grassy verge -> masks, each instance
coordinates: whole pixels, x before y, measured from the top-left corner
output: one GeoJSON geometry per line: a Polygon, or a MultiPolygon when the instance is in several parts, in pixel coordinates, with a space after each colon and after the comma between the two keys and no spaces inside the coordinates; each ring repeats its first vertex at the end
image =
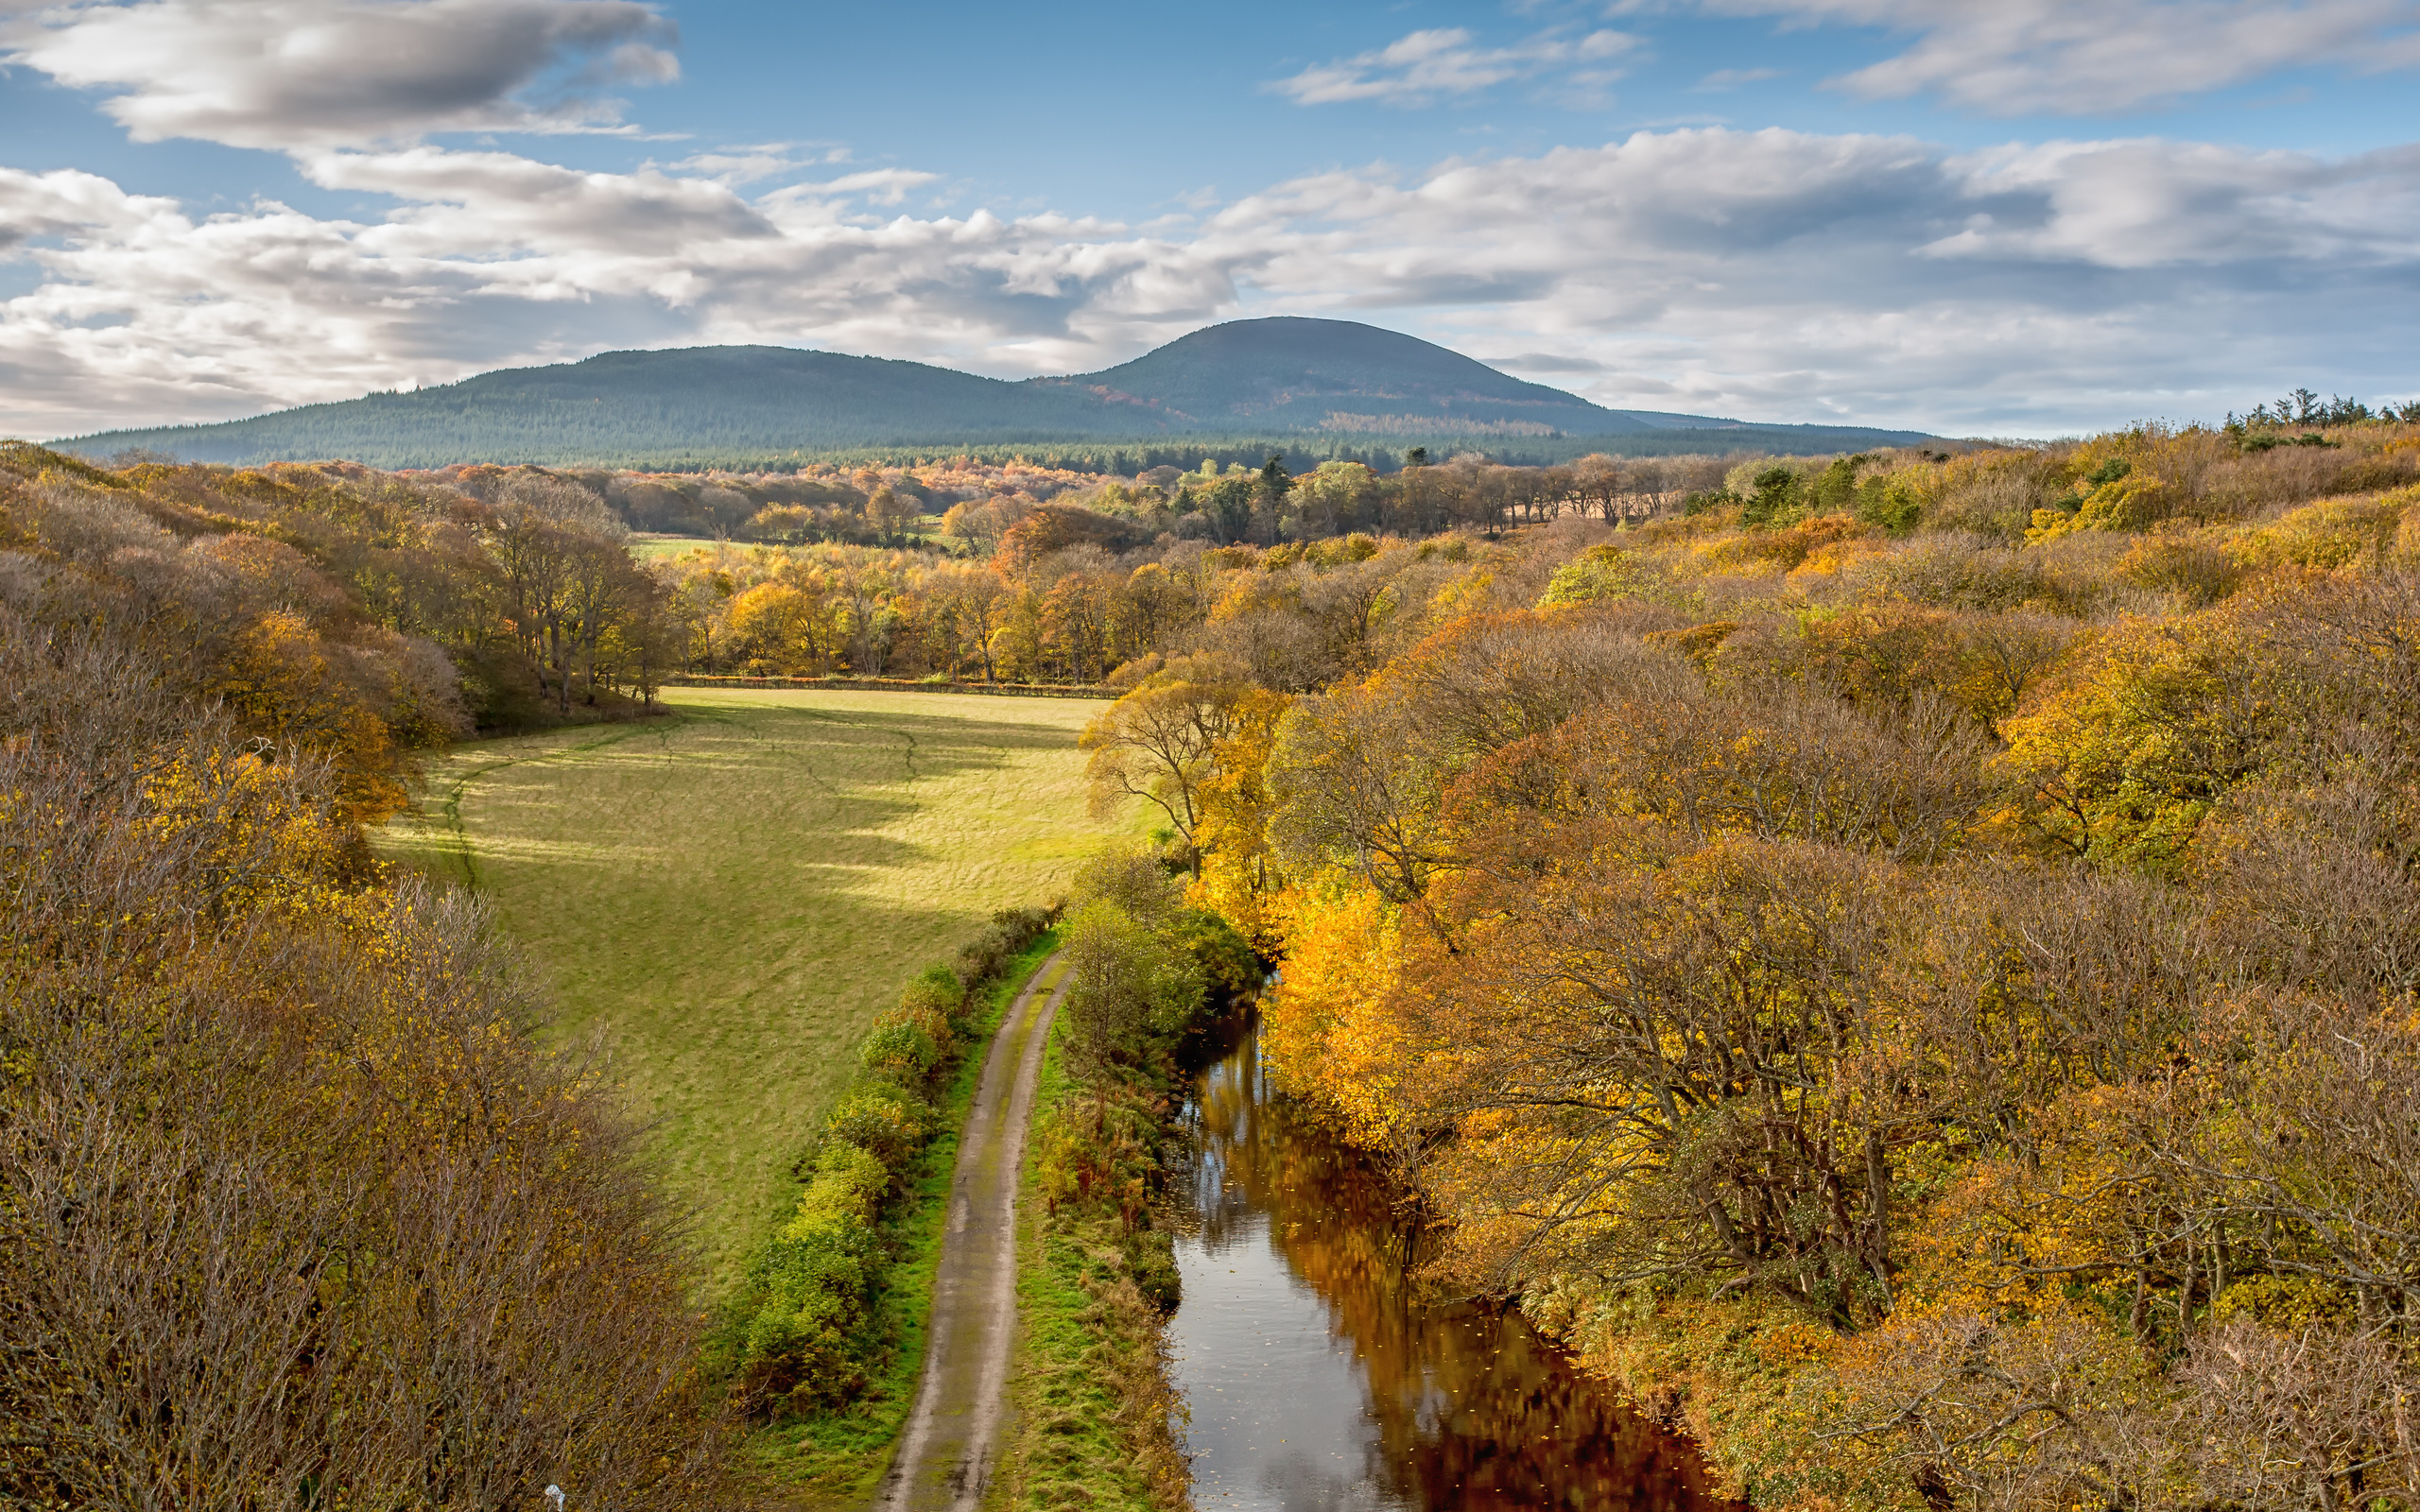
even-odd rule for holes
{"type": "Polygon", "coordinates": [[[649,1134],[674,1198],[694,1211],[708,1306],[731,1297],[746,1262],[798,1197],[789,1164],[813,1142],[857,1064],[858,1040],[915,971],[979,932],[993,911],[1061,894],[1080,859],[1135,828],[1139,815],[1091,820],[1076,735],[1098,706],[1076,700],[667,688],[664,701],[681,717],[463,745],[432,764],[421,813],[400,818],[376,839],[381,853],[479,888],[552,990],[551,1044],[591,1045],[649,1134]]]}
{"type": "MultiPolygon", "coordinates": [[[[1174,1427],[1184,1406],[1167,1378],[1164,1327],[1174,1299],[1173,1239],[1164,1227],[1134,1224],[1115,1206],[1104,1201],[1051,1200],[1037,1160],[1028,1158],[1021,1200],[1019,1296],[1021,1333],[1015,1381],[1016,1429],[1001,1472],[1001,1505],[1017,1509],[1101,1508],[1168,1512],[1188,1506],[1189,1471],[1174,1427]]],[[[1083,1089],[1067,1074],[1058,1025],[1054,1025],[1037,1103],[1037,1131],[1069,1118],[1083,1089]]]]}
{"type": "MultiPolygon", "coordinates": [[[[1010,1005],[1058,945],[1058,932],[1047,930],[1019,953],[964,1017],[967,1035],[954,1064],[944,1072],[936,1103],[941,1120],[903,1192],[885,1207],[877,1241],[887,1261],[872,1288],[867,1323],[856,1343],[866,1383],[846,1407],[774,1421],[749,1435],[738,1456],[742,1477],[756,1495],[809,1504],[844,1504],[859,1501],[877,1485],[914,1401],[933,1298],[934,1280],[948,1222],[950,1192],[968,1111],[983,1073],[987,1049],[1010,1005]]],[[[745,1322],[735,1315],[718,1345],[727,1357],[737,1353],[735,1332],[745,1322]]]]}

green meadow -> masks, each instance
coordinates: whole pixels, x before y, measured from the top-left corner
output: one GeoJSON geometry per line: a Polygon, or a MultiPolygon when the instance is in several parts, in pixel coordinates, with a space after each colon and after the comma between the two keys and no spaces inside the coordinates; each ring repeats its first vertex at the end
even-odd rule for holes
{"type": "Polygon", "coordinates": [[[713,1292],[721,1293],[794,1187],[786,1173],[852,1069],[856,1040],[912,972],[951,954],[994,909],[1057,897],[1081,858],[1141,825],[1139,815],[1101,823],[1089,819],[1076,736],[1099,702],[945,695],[679,688],[663,695],[676,717],[462,745],[430,767],[419,810],[387,828],[381,852],[482,891],[553,991],[549,1037],[595,1057],[648,1123],[674,1192],[694,1212],[713,1292]]]}

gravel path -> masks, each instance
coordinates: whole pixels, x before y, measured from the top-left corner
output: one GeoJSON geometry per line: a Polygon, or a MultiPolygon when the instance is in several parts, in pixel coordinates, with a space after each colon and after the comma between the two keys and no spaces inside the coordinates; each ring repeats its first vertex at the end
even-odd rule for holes
{"type": "Polygon", "coordinates": [[[1063,954],[1052,956],[1012,1004],[992,1043],[960,1145],[920,1388],[899,1452],[875,1498],[878,1512],[975,1512],[995,1463],[1016,1324],[1016,1198],[1023,1151],[1050,1023],[1069,987],[1063,954]]]}

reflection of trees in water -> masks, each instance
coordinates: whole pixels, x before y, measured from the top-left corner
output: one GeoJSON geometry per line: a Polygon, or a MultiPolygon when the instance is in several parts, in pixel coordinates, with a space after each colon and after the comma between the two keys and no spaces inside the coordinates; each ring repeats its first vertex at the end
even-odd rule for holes
{"type": "Polygon", "coordinates": [[[1287,1454],[1274,1458],[1262,1469],[1261,1487],[1283,1512],[1389,1512],[1401,1504],[1394,1497],[1373,1492],[1372,1486],[1388,1484],[1375,1476],[1357,1481],[1316,1466],[1305,1454],[1287,1454]]]}
{"type": "MultiPolygon", "coordinates": [[[[1194,1109],[1199,1142],[1192,1188],[1203,1244],[1212,1250],[1250,1240],[1264,1213],[1272,1245],[1293,1274],[1323,1298],[1333,1333],[1349,1346],[1367,1378],[1376,1435],[1369,1479],[1413,1507],[1701,1509],[1719,1505],[1691,1450],[1616,1403],[1610,1390],[1580,1374],[1520,1318],[1474,1302],[1438,1302],[1409,1278],[1419,1255],[1419,1229],[1383,1176],[1357,1153],[1268,1100],[1250,1040],[1207,1076],[1194,1109]]],[[[1288,1509],[1322,1512],[1368,1504],[1348,1482],[1305,1462],[1267,1466],[1268,1486],[1288,1509]]]]}

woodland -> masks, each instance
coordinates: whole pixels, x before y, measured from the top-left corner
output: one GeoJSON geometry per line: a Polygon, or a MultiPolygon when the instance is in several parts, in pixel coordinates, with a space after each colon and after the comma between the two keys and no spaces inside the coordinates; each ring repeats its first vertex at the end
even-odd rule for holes
{"type": "Polygon", "coordinates": [[[1634,1400],[1699,1440],[1732,1490],[1761,1506],[2037,1508],[2405,1505],[2420,1491],[2412,1346],[2420,1307],[2420,432],[2376,421],[2321,430],[2138,428],[2061,447],[1735,468],[1721,491],[1644,522],[1567,515],[1544,527],[1305,558],[1235,578],[1193,638],[1087,731],[1099,789],[1157,799],[1194,897],[1284,967],[1263,1007],[1263,1046],[1288,1088],[1402,1174],[1450,1237],[1440,1283],[1512,1299],[1634,1400]]]}
{"type": "Polygon", "coordinates": [[[2306,405],[2206,427],[2141,426],[2058,445],[1495,464],[1477,458],[1151,468],[1130,477],[968,458],[775,475],[89,462],[17,443],[0,453],[0,1488],[13,1505],[502,1504],[565,1472],[627,1504],[703,1504],[746,1392],[684,1306],[692,1263],[597,1070],[536,1048],[527,972],[475,902],[376,863],[362,836],[405,802],[420,754],[472,733],[646,714],[668,677],[819,677],[1099,684],[1115,694],[1082,739],[1101,799],[1154,804],[1163,889],[1127,872],[1093,876],[1069,927],[1141,974],[1075,1013],[1091,1117],[1160,1074],[1189,931],[1212,915],[1282,970],[1261,1033],[1288,1091],[1391,1166],[1449,1237],[1437,1282],[1512,1300],[1647,1409],[1695,1435],[1733,1489],[1768,1507],[2336,1506],[2419,1498],[2420,1090],[2420,424],[2306,405]]]}

